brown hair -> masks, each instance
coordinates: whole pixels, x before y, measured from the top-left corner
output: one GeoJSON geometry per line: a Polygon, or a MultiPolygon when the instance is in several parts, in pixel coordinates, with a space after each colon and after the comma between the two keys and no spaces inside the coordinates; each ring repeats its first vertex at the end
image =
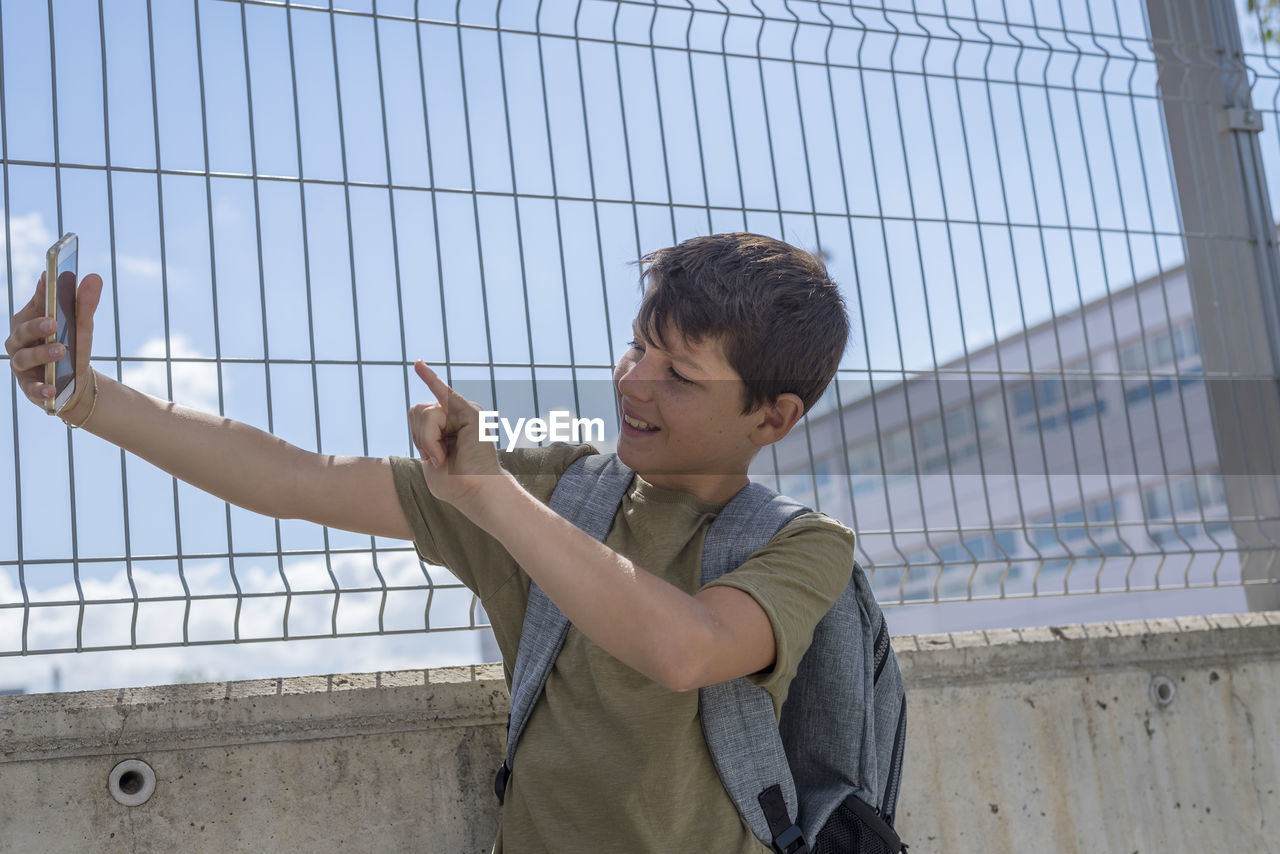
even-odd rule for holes
{"type": "Polygon", "coordinates": [[[721,338],[725,358],[745,383],[743,414],[776,401],[780,393],[795,393],[807,411],[816,403],[835,374],[847,342],[849,327],[844,301],[819,257],[773,238],[749,233],[733,233],[691,238],[674,247],[652,251],[641,258],[643,297],[637,320],[645,334],[665,349],[662,333],[673,330],[695,345],[709,336],[721,338]]]}

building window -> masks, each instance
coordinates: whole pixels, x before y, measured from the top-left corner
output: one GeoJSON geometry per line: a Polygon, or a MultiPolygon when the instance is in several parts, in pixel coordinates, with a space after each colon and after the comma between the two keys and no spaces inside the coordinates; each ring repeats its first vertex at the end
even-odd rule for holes
{"type": "Polygon", "coordinates": [[[1199,385],[1202,366],[1194,323],[1184,323],[1171,330],[1134,341],[1120,349],[1121,374],[1146,374],[1142,376],[1126,376],[1123,381],[1125,399],[1131,406],[1168,394],[1176,388],[1199,385]],[[1152,373],[1166,375],[1153,377],[1152,373]]]}
{"type": "Polygon", "coordinates": [[[880,491],[883,485],[883,469],[881,465],[880,447],[878,441],[867,441],[854,446],[849,450],[847,457],[852,483],[852,491],[855,496],[871,494],[880,491]]]}

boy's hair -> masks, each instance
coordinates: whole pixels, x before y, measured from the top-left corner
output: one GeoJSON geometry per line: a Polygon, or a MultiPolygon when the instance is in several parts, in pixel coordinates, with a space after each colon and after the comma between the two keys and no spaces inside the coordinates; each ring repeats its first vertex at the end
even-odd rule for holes
{"type": "Polygon", "coordinates": [[[796,393],[807,411],[817,402],[838,368],[850,332],[844,301],[819,257],[776,239],[751,233],[730,233],[691,238],[676,246],[653,251],[640,258],[642,289],[647,285],[637,319],[644,334],[666,349],[662,333],[673,330],[695,345],[709,336],[720,338],[726,359],[745,383],[743,414],[776,401],[781,393],[796,393]]]}

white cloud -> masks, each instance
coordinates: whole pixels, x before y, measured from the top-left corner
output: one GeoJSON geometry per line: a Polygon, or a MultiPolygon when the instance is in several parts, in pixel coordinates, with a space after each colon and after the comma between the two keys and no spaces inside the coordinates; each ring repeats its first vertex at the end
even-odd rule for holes
{"type": "Polygon", "coordinates": [[[158,260],[150,258],[117,253],[115,257],[118,274],[126,274],[139,278],[159,279],[163,270],[158,260]]]}
{"type": "Polygon", "coordinates": [[[224,198],[214,202],[214,221],[216,226],[223,229],[247,229],[250,224],[248,219],[241,207],[224,198]]]}
{"type": "MultiPolygon", "coordinates": [[[[0,247],[10,250],[13,278],[15,285],[13,297],[15,309],[25,304],[33,292],[44,265],[45,251],[56,239],[53,233],[45,223],[43,215],[35,211],[24,215],[8,217],[11,245],[6,247],[4,231],[0,228],[0,247]]],[[[4,275],[5,269],[0,266],[0,276],[4,275]]],[[[6,297],[8,288],[6,281],[6,297]]]]}
{"type": "MultiPolygon", "coordinates": [[[[0,687],[39,691],[53,690],[55,678],[61,691],[203,681],[422,668],[474,663],[480,659],[479,631],[282,641],[118,651],[0,657],[0,687]]],[[[132,570],[141,604],[137,621],[138,643],[182,643],[184,602],[146,602],[146,598],[182,594],[176,570],[138,562],[132,570]]],[[[344,593],[340,599],[337,628],[343,632],[377,631],[380,610],[387,629],[423,627],[426,591],[388,592],[384,610],[381,594],[344,593]]],[[[323,557],[287,562],[285,568],[293,593],[289,619],[290,635],[329,633],[333,606],[332,595],[303,596],[305,590],[333,590],[323,557]]],[[[79,607],[31,608],[26,640],[31,649],[75,647],[79,607]]],[[[82,642],[86,647],[129,644],[133,604],[88,607],[82,626],[82,642]]],[[[232,639],[236,623],[234,599],[192,603],[186,628],[191,641],[232,639]]],[[[285,596],[242,599],[238,624],[241,639],[280,636],[285,596]]],[[[275,559],[237,559],[237,577],[243,592],[284,591],[275,559]]],[[[193,595],[235,591],[225,562],[186,563],[183,571],[193,595]]],[[[466,590],[436,590],[430,612],[432,626],[454,626],[468,622],[471,596],[466,590]]],[[[368,555],[335,555],[331,562],[342,589],[378,586],[368,555]]],[[[426,583],[416,558],[410,553],[379,554],[379,566],[388,587],[426,583]]],[[[82,568],[81,588],[85,599],[130,599],[130,585],[123,568],[108,578],[88,578],[90,570],[82,568]]],[[[0,654],[21,649],[22,612],[17,609],[0,610],[0,654]]],[[[38,588],[28,579],[28,594],[32,601],[79,601],[74,582],[66,575],[55,585],[38,588]]],[[[0,573],[0,602],[22,602],[22,594],[10,575],[0,573]]]]}
{"type": "MultiPolygon", "coordinates": [[[[212,413],[218,411],[218,378],[216,365],[212,362],[192,362],[172,361],[173,395],[169,396],[165,362],[146,362],[125,368],[122,377],[124,383],[143,392],[212,413]]],[[[170,358],[174,360],[208,358],[192,346],[188,339],[179,333],[170,337],[170,358]]],[[[147,340],[140,349],[139,355],[148,358],[165,358],[165,340],[162,336],[147,340]]],[[[230,386],[224,378],[224,389],[230,386]]]]}

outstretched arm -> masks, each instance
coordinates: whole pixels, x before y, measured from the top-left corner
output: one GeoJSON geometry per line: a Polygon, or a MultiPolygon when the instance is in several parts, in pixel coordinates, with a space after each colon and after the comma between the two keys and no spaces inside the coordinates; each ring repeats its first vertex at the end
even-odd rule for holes
{"type": "Polygon", "coordinates": [[[410,412],[414,439],[424,459],[423,474],[434,497],[449,502],[499,541],[578,629],[617,659],[672,690],[688,690],[761,671],[775,663],[775,641],[769,617],[750,594],[728,587],[711,587],[691,595],[646,570],[586,534],[533,496],[498,465],[495,445],[479,442],[479,409],[452,390],[421,361],[414,366],[440,402],[415,406],[410,412]]]}
{"type": "MultiPolygon", "coordinates": [[[[388,461],[378,459],[324,455],[308,452],[256,428],[150,396],[94,372],[89,363],[94,315],[104,286],[100,277],[89,273],[78,287],[76,393],[59,417],[133,453],[186,482],[241,507],[278,518],[300,518],[348,530],[401,539],[413,539],[397,500],[388,461]]],[[[13,317],[6,345],[11,368],[24,395],[39,407],[53,394],[53,388],[44,383],[44,365],[61,357],[60,345],[42,343],[49,332],[42,312],[45,284],[43,275],[31,301],[13,317]]]]}

